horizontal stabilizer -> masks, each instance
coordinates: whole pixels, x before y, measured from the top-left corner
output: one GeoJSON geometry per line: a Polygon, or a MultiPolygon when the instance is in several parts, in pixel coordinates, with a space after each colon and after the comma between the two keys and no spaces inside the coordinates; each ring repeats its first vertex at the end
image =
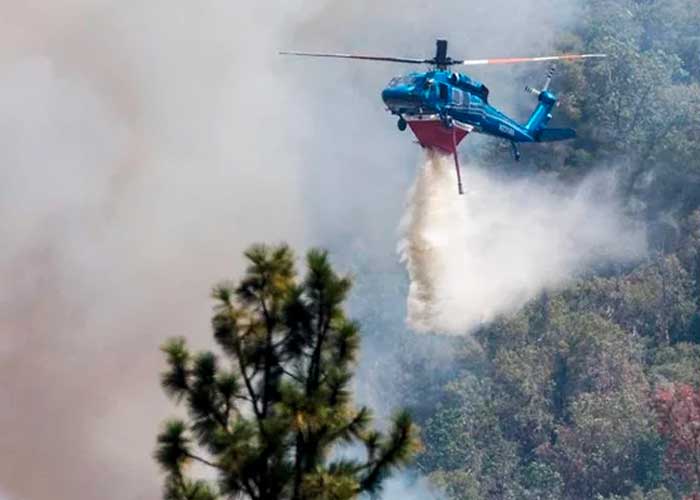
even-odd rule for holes
{"type": "Polygon", "coordinates": [[[569,128],[545,128],[537,133],[536,137],[539,142],[545,142],[560,141],[575,138],[576,136],[576,130],[569,128]]]}

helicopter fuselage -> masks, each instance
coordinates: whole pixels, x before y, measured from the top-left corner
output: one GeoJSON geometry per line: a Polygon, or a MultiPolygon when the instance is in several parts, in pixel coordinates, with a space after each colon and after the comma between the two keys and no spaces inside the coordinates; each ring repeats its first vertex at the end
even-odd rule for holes
{"type": "Polygon", "coordinates": [[[452,153],[458,142],[469,132],[483,133],[516,143],[529,142],[538,142],[539,138],[536,132],[552,117],[549,113],[557,98],[549,91],[543,91],[539,97],[540,104],[527,124],[521,124],[503,113],[488,103],[489,90],[484,84],[463,74],[444,70],[435,70],[426,72],[417,72],[394,78],[382,92],[382,97],[389,111],[400,117],[399,128],[405,128],[405,124],[410,125],[422,146],[435,147],[452,153]],[[450,130],[456,126],[455,138],[450,130]],[[533,128],[536,121],[538,126],[533,128]]]}

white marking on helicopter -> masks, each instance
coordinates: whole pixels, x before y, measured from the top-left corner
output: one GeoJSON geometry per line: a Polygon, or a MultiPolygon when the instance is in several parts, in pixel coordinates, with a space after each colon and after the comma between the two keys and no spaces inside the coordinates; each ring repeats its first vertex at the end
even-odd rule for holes
{"type": "Polygon", "coordinates": [[[513,128],[507,126],[502,124],[499,124],[499,131],[511,136],[515,136],[515,132],[513,128]]]}
{"type": "Polygon", "coordinates": [[[602,58],[607,56],[604,54],[562,54],[564,55],[552,56],[530,57],[506,58],[484,59],[465,60],[460,63],[463,65],[470,66],[475,65],[498,64],[507,64],[527,62],[536,62],[560,60],[573,60],[593,58],[602,58]]]}

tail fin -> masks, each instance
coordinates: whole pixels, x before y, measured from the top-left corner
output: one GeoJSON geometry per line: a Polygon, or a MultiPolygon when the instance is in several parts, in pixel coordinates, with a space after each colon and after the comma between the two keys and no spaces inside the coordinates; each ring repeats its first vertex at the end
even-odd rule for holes
{"type": "Polygon", "coordinates": [[[528,121],[524,126],[536,142],[545,142],[560,141],[575,138],[576,134],[575,130],[568,128],[546,128],[547,124],[552,117],[551,111],[557,102],[557,98],[549,89],[556,66],[551,66],[546,76],[545,82],[541,90],[534,89],[530,87],[525,88],[526,91],[538,97],[538,104],[528,121]]]}
{"type": "MultiPolygon", "coordinates": [[[[525,128],[534,136],[547,125],[552,116],[551,111],[557,101],[556,96],[547,90],[538,91],[538,104],[531,116],[525,125],[525,128]]],[[[534,88],[529,91],[534,91],[534,88]]]]}
{"type": "Polygon", "coordinates": [[[545,82],[541,90],[535,89],[528,86],[524,90],[538,97],[538,104],[528,121],[524,126],[535,138],[539,132],[544,129],[551,118],[551,111],[557,101],[556,97],[549,89],[556,66],[551,66],[548,71],[546,77],[545,82]]]}

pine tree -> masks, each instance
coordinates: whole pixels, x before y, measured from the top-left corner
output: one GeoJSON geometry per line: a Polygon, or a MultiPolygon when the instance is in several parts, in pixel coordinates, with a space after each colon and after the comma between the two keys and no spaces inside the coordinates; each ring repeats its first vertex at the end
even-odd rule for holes
{"type": "Polygon", "coordinates": [[[215,341],[225,354],[223,359],[211,352],[191,353],[183,338],[170,339],[162,348],[169,368],[162,375],[162,386],[171,399],[186,402],[189,418],[168,420],[158,438],[155,457],[166,474],[164,497],[169,500],[209,500],[223,498],[248,498],[254,500],[340,500],[356,498],[360,493],[376,493],[393,468],[406,464],[417,450],[417,432],[406,412],[397,413],[387,434],[370,430],[371,414],[368,408],[354,408],[349,387],[360,340],[357,324],[347,319],[341,307],[351,288],[351,280],[333,272],[326,251],[312,250],[307,254],[307,275],[298,282],[292,252],[286,245],[271,247],[258,244],[244,253],[250,265],[239,284],[225,283],[214,288],[215,309],[212,323],[215,341]],[[219,481],[194,480],[186,473],[193,462],[215,470],[219,481]],[[340,458],[339,445],[364,447],[365,459],[340,458]]]}

